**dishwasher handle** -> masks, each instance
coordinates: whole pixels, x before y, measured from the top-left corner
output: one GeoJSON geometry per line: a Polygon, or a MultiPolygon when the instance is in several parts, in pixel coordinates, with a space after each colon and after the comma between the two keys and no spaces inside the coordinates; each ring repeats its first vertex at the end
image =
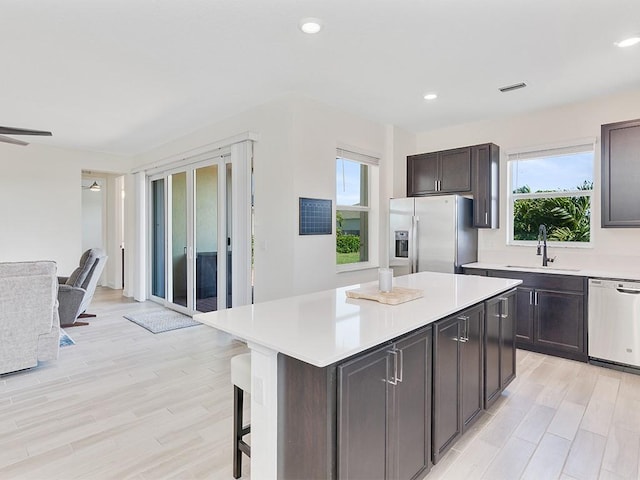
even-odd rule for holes
{"type": "Polygon", "coordinates": [[[640,294],[640,289],[635,289],[623,288],[619,287],[615,289],[620,293],[633,294],[640,294]]]}

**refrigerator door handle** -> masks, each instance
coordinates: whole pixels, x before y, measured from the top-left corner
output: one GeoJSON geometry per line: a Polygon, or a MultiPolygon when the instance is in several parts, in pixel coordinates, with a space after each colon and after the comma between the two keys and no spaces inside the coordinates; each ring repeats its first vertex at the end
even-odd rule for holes
{"type": "Polygon", "coordinates": [[[418,247],[417,241],[418,237],[419,219],[415,214],[412,218],[412,227],[411,244],[412,242],[411,251],[411,273],[417,273],[419,268],[418,247]]]}

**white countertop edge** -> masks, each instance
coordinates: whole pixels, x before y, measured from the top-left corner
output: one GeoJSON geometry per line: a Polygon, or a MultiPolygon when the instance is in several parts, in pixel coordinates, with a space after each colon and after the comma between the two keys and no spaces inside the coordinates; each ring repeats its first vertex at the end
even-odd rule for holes
{"type": "Polygon", "coordinates": [[[595,269],[572,269],[570,270],[559,268],[536,266],[508,266],[504,264],[480,262],[475,262],[467,264],[461,266],[464,268],[471,268],[532,273],[542,273],[558,275],[576,276],[583,277],[635,281],[640,280],[640,271],[636,272],[626,271],[611,271],[595,269]]]}
{"type": "MultiPolygon", "coordinates": [[[[496,287],[486,294],[479,295],[469,300],[438,311],[427,316],[423,320],[388,331],[384,338],[378,337],[366,342],[362,342],[353,348],[325,355],[308,356],[302,351],[292,349],[265,338],[260,338],[244,328],[217,319],[217,312],[203,313],[194,315],[193,319],[211,327],[224,331],[239,338],[248,343],[254,343],[321,368],[336,363],[420,329],[479,303],[508,291],[520,284],[520,280],[500,279],[506,282],[500,287],[496,287]]],[[[348,299],[348,302],[357,305],[358,303],[371,304],[372,300],[358,299],[348,299]]],[[[382,309],[393,309],[399,307],[395,305],[376,304],[374,301],[374,307],[382,309]]],[[[348,290],[368,285],[366,284],[357,284],[352,286],[335,289],[337,291],[348,290]]],[[[280,302],[288,299],[280,299],[264,303],[280,302]]],[[[240,309],[253,308],[251,306],[239,307],[240,309]]],[[[290,299],[306,297],[303,295],[290,299]]],[[[319,294],[324,292],[315,292],[319,294]]]]}
{"type": "MultiPolygon", "coordinates": [[[[481,297],[476,301],[468,302],[429,318],[424,323],[406,328],[396,330],[386,340],[363,343],[351,351],[339,354],[327,356],[321,359],[308,357],[299,352],[291,351],[274,344],[245,335],[244,332],[230,328],[225,328],[225,332],[233,335],[249,344],[254,343],[302,361],[309,364],[322,368],[347,359],[353,356],[418,330],[429,325],[482,302],[513,289],[522,282],[519,280],[513,280],[512,284],[506,288],[498,290],[490,295],[481,297]]],[[[193,319],[214,328],[220,329],[219,325],[202,318],[203,314],[196,314],[193,319]]],[[[357,302],[371,302],[371,300],[359,299],[350,299],[350,301],[357,302]]],[[[394,308],[396,305],[388,305],[380,304],[379,307],[386,308],[394,308]]]]}

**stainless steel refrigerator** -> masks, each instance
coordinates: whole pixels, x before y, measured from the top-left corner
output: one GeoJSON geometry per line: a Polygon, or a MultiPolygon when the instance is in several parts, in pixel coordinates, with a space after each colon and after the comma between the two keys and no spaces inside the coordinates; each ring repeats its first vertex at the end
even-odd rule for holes
{"type": "Polygon", "coordinates": [[[390,254],[389,265],[394,271],[394,276],[425,271],[452,273],[460,273],[462,264],[477,261],[477,229],[473,228],[473,200],[457,195],[417,197],[390,199],[390,254]]]}

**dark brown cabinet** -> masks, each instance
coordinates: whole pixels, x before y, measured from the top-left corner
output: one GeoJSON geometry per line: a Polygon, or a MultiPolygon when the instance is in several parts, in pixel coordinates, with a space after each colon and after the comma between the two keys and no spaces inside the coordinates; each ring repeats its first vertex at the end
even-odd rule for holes
{"type": "Polygon", "coordinates": [[[515,336],[516,332],[516,289],[499,296],[485,302],[485,334],[484,339],[485,343],[484,368],[484,408],[488,408],[495,401],[510,382],[515,378],[516,368],[515,364],[516,358],[515,336]]]}
{"type": "Polygon", "coordinates": [[[534,297],[535,316],[534,321],[534,344],[550,350],[561,351],[578,355],[582,354],[586,356],[585,348],[583,339],[584,335],[584,310],[585,297],[583,292],[555,290],[536,289],[533,293],[534,297]]]}
{"type": "Polygon", "coordinates": [[[499,228],[499,166],[500,154],[498,145],[490,143],[447,150],[407,156],[407,196],[420,196],[449,193],[472,194],[474,201],[473,226],[477,228],[499,228]]]}
{"type": "Polygon", "coordinates": [[[488,270],[488,276],[519,279],[524,282],[517,287],[516,302],[516,347],[582,361],[587,361],[586,332],[587,294],[586,281],[585,277],[500,270],[488,270]]]}
{"type": "Polygon", "coordinates": [[[431,466],[431,326],[396,342],[338,366],[338,478],[359,479],[408,479],[421,478],[431,466]]]}
{"type": "Polygon", "coordinates": [[[640,119],[603,125],[601,129],[602,139],[602,214],[601,221],[602,227],[640,227],[640,190],[638,186],[640,182],[640,119]]]}
{"type": "Polygon", "coordinates": [[[477,228],[499,228],[499,147],[494,144],[490,143],[471,147],[472,161],[472,191],[474,199],[474,211],[473,226],[477,228]]]}
{"type": "Polygon", "coordinates": [[[456,193],[467,193],[472,191],[471,178],[471,147],[466,147],[449,150],[407,156],[407,196],[417,196],[433,194],[456,193]]]}
{"type": "Polygon", "coordinates": [[[528,344],[533,344],[534,338],[533,331],[534,333],[534,305],[532,302],[532,296],[534,291],[532,288],[519,286],[517,289],[516,298],[516,307],[518,314],[516,329],[516,340],[519,345],[528,344]]]}
{"type": "Polygon", "coordinates": [[[433,414],[432,418],[433,428],[433,462],[436,463],[466,429],[471,425],[483,408],[483,339],[484,305],[480,304],[434,324],[434,343],[433,414]]]}

